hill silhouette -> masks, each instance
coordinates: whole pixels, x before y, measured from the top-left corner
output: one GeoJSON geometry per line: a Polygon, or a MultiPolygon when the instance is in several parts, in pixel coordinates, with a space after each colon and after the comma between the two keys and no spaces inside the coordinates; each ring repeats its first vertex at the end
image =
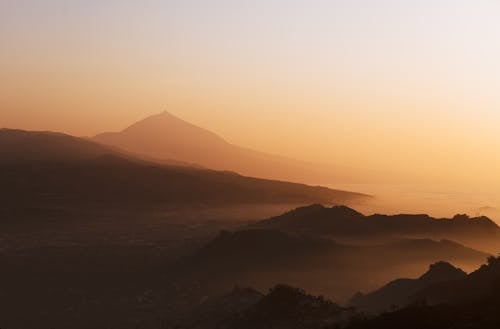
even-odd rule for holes
{"type": "Polygon", "coordinates": [[[417,279],[398,279],[391,282],[379,289],[366,295],[359,293],[352,298],[350,304],[360,311],[371,313],[378,313],[384,311],[389,311],[396,307],[404,307],[414,302],[415,295],[421,290],[439,282],[447,282],[464,278],[468,275],[463,271],[446,262],[438,262],[430,265],[429,270],[417,279]]]}
{"type": "Polygon", "coordinates": [[[500,287],[500,257],[489,256],[487,263],[460,280],[444,281],[423,289],[415,294],[415,299],[426,300],[428,304],[451,303],[456,303],[460,301],[466,301],[481,298],[488,295],[493,289],[500,287]]]}
{"type": "MultiPolygon", "coordinates": [[[[60,161],[69,162],[88,160],[95,159],[105,155],[118,154],[112,148],[103,146],[87,140],[60,133],[44,131],[28,131],[2,128],[0,131],[0,151],[2,156],[0,158],[0,164],[20,164],[28,162],[56,162],[60,161]]],[[[126,156],[122,153],[121,156],[126,156]]]]}
{"type": "Polygon", "coordinates": [[[206,329],[225,328],[229,329],[262,328],[291,328],[302,329],[327,328],[346,323],[348,318],[352,315],[352,311],[344,308],[320,296],[313,296],[298,288],[283,284],[279,284],[269,289],[268,293],[264,295],[251,288],[235,288],[230,293],[207,300],[193,310],[187,313],[184,319],[175,325],[175,327],[185,329],[206,329]]]}
{"type": "Polygon", "coordinates": [[[451,239],[466,242],[478,240],[486,240],[497,241],[500,234],[500,228],[490,219],[486,217],[471,218],[466,215],[457,215],[452,218],[434,218],[424,214],[409,215],[405,214],[397,215],[382,215],[378,214],[366,216],[346,206],[325,207],[318,204],[301,207],[278,216],[267,219],[253,225],[254,228],[275,229],[296,233],[303,233],[329,236],[335,238],[369,239],[384,238],[416,237],[439,239],[451,239]]]}
{"type": "Polygon", "coordinates": [[[430,265],[429,270],[417,279],[406,279],[396,280],[372,294],[370,298],[381,298],[383,294],[391,298],[399,298],[404,295],[409,296],[414,290],[424,286],[430,286],[444,282],[460,283],[470,282],[479,272],[491,279],[483,282],[490,288],[472,298],[455,300],[449,303],[432,305],[422,299],[376,316],[367,316],[356,309],[342,307],[320,296],[310,295],[303,290],[284,284],[273,286],[265,296],[251,288],[236,288],[228,294],[208,300],[200,304],[194,311],[187,313],[188,320],[174,326],[178,328],[188,329],[237,328],[336,328],[359,329],[397,329],[402,328],[419,329],[423,328],[436,329],[470,328],[475,329],[495,329],[500,325],[499,307],[500,277],[498,273],[500,258],[490,257],[488,263],[475,272],[467,276],[463,271],[446,262],[440,262],[430,265]]]}
{"type": "Polygon", "coordinates": [[[500,324],[500,315],[498,311],[500,307],[500,257],[490,257],[487,264],[465,277],[436,283],[424,289],[425,293],[415,295],[415,302],[394,312],[387,312],[375,317],[361,317],[351,323],[347,329],[387,329],[406,328],[415,329],[419,328],[440,329],[488,329],[498,328],[500,324]],[[438,296],[446,298],[434,299],[438,296]]]}
{"type": "Polygon", "coordinates": [[[265,295],[256,290],[251,288],[244,288],[234,287],[234,289],[228,293],[210,298],[208,298],[194,308],[186,312],[180,318],[175,325],[177,328],[194,329],[203,329],[226,328],[230,327],[233,323],[238,321],[246,312],[257,304],[265,295]]]}
{"type": "Polygon", "coordinates": [[[16,130],[2,129],[0,133],[0,175],[2,182],[2,211],[28,211],[38,209],[64,209],[78,207],[86,209],[92,208],[109,209],[118,207],[124,209],[136,207],[152,209],[159,206],[172,205],[256,204],[289,203],[304,203],[313,201],[334,202],[346,202],[353,198],[363,198],[361,194],[333,190],[323,187],[313,187],[299,184],[246,177],[230,172],[221,172],[190,167],[166,165],[145,161],[90,141],[62,134],[47,132],[32,132],[16,130]]]}
{"type": "Polygon", "coordinates": [[[180,329],[207,329],[224,328],[228,329],[263,328],[291,328],[302,329],[327,328],[346,323],[348,318],[352,315],[352,311],[344,308],[320,296],[313,296],[298,288],[283,284],[279,284],[269,289],[268,294],[262,294],[252,288],[240,288],[236,287],[229,293],[206,300],[193,310],[187,313],[182,320],[173,326],[180,329]]]}
{"type": "Polygon", "coordinates": [[[349,176],[352,181],[352,174],[347,174],[344,168],[309,163],[269,154],[233,145],[209,130],[196,126],[165,111],[159,114],[153,115],[137,122],[119,132],[107,132],[96,135],[93,140],[106,145],[111,145],[149,158],[178,161],[197,164],[210,169],[235,171],[241,174],[249,176],[298,182],[314,183],[321,182],[331,184],[338,183],[338,179],[349,176]]]}
{"type": "Polygon", "coordinates": [[[429,239],[413,240],[405,240],[387,244],[359,246],[340,244],[328,239],[307,235],[299,235],[281,232],[276,230],[250,229],[232,232],[224,232],[191,254],[174,263],[167,264],[166,270],[171,280],[188,291],[195,281],[201,288],[197,293],[201,296],[211,294],[215,291],[226,290],[234,285],[251,286],[261,289],[266,289],[278,283],[285,283],[302,287],[309,291],[327,295],[339,300],[347,299],[362,287],[372,289],[394,278],[394,273],[405,273],[412,274],[424,264],[434,263],[442,259],[471,267],[480,265],[489,255],[450,241],[434,241],[429,239]]]}
{"type": "Polygon", "coordinates": [[[259,328],[320,329],[335,325],[340,325],[348,317],[349,311],[332,302],[321,297],[307,294],[303,290],[286,285],[281,284],[274,287],[268,293],[229,327],[234,329],[259,328]]]}
{"type": "Polygon", "coordinates": [[[243,230],[234,232],[222,231],[219,235],[197,251],[191,256],[184,260],[182,266],[189,268],[195,268],[207,274],[213,271],[224,274],[266,269],[300,268],[304,266],[304,262],[311,263],[313,259],[322,254],[335,250],[338,246],[335,242],[306,236],[295,236],[274,230],[243,230]]]}

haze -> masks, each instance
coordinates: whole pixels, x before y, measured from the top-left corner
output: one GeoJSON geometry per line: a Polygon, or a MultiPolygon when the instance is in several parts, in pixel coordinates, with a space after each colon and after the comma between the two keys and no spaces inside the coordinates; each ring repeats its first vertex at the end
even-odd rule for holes
{"type": "Polygon", "coordinates": [[[500,188],[500,140],[498,130],[500,119],[500,62],[500,5],[495,1],[262,1],[245,2],[225,1],[33,1],[4,0],[0,4],[0,126],[36,130],[53,130],[81,136],[119,130],[144,117],[165,110],[217,133],[233,144],[307,161],[361,169],[372,176],[363,184],[349,182],[310,182],[385,196],[372,210],[384,209],[390,212],[414,211],[445,215],[457,212],[485,213],[495,218],[500,198],[497,192],[500,188]]]}

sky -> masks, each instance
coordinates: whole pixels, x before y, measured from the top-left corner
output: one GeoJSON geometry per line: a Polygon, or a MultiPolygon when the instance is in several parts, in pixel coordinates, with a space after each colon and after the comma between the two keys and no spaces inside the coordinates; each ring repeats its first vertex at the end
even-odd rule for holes
{"type": "Polygon", "coordinates": [[[493,0],[293,0],[213,1],[45,0],[0,0],[0,127],[60,131],[80,136],[91,136],[100,132],[119,130],[144,117],[166,110],[186,120],[214,131],[235,144],[299,159],[383,171],[389,176],[403,177],[415,188],[444,193],[472,193],[487,199],[483,205],[490,208],[498,199],[495,193],[500,190],[500,97],[500,2],[493,0]]]}

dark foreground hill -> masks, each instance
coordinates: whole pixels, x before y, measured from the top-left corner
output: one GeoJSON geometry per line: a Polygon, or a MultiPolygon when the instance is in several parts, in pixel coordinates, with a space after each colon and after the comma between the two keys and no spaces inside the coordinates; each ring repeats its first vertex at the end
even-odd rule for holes
{"type": "Polygon", "coordinates": [[[207,300],[187,315],[185,320],[176,326],[182,329],[212,329],[219,328],[234,329],[267,328],[282,329],[322,329],[344,324],[345,325],[352,314],[351,310],[343,308],[336,304],[322,297],[309,295],[304,290],[281,284],[273,287],[265,296],[250,288],[236,288],[230,293],[220,297],[207,300]]]}
{"type": "Polygon", "coordinates": [[[349,329],[397,329],[401,328],[418,329],[422,328],[435,329],[494,329],[500,327],[500,269],[500,258],[490,257],[488,263],[466,277],[443,282],[432,285],[416,295],[414,303],[393,312],[388,312],[372,318],[361,318],[350,324],[349,329]]]}
{"type": "Polygon", "coordinates": [[[431,265],[426,273],[416,279],[398,279],[391,282],[379,289],[366,295],[359,293],[351,300],[350,304],[360,311],[371,313],[378,313],[384,311],[389,311],[395,308],[406,306],[414,302],[418,292],[435,284],[442,282],[449,282],[467,277],[467,274],[463,271],[446,262],[439,262],[431,265]]]}
{"type": "Polygon", "coordinates": [[[5,214],[22,214],[28,216],[40,216],[46,211],[63,211],[69,209],[87,210],[92,209],[114,209],[145,208],[156,209],[170,205],[190,206],[195,205],[268,204],[296,204],[318,201],[330,203],[342,203],[365,196],[359,194],[291,183],[246,177],[230,172],[221,172],[190,167],[171,166],[142,161],[131,156],[93,142],[63,134],[2,129],[0,133],[0,179],[2,183],[0,211],[5,214]]]}
{"type": "Polygon", "coordinates": [[[478,269],[472,272],[466,277],[459,280],[450,280],[437,283],[423,289],[414,295],[416,300],[426,300],[429,304],[450,303],[456,303],[457,301],[472,300],[483,297],[491,293],[491,291],[500,286],[500,257],[489,256],[487,264],[483,265],[478,269]]]}
{"type": "Polygon", "coordinates": [[[500,279],[499,270],[500,258],[490,257],[487,264],[468,276],[462,271],[447,263],[441,262],[431,265],[428,272],[414,280],[396,280],[369,297],[374,299],[376,294],[391,295],[397,290],[408,295],[420,287],[437,285],[447,282],[451,282],[458,291],[468,290],[480,278],[481,285],[488,289],[482,289],[474,296],[457,298],[446,303],[433,304],[423,299],[419,299],[405,306],[401,305],[392,310],[376,316],[367,316],[355,308],[344,308],[322,298],[309,295],[303,291],[286,285],[278,285],[271,289],[269,293],[263,296],[253,289],[235,289],[229,294],[202,302],[196,309],[188,314],[187,321],[179,323],[178,328],[195,329],[226,328],[331,328],[364,329],[398,329],[402,328],[419,329],[470,329],[494,329],[500,327],[500,279]]]}

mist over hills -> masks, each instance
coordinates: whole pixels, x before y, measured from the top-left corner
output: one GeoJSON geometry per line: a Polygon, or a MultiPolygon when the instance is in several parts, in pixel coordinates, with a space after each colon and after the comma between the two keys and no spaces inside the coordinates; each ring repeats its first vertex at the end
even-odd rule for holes
{"type": "Polygon", "coordinates": [[[175,263],[167,264],[166,270],[169,275],[169,281],[176,282],[180,286],[191,287],[193,282],[200,282],[197,295],[210,295],[213,291],[228,290],[234,285],[255,287],[261,289],[266,289],[276,284],[283,283],[302,287],[307,290],[339,300],[350,297],[361,287],[374,289],[377,285],[388,281],[395,272],[412,274],[423,265],[444,260],[474,268],[482,264],[489,255],[450,241],[435,241],[428,239],[413,240],[409,239],[393,243],[365,246],[342,244],[318,236],[289,234],[274,230],[250,229],[231,232],[224,232],[188,256],[175,263]]]}
{"type": "Polygon", "coordinates": [[[324,328],[373,329],[401,328],[460,329],[496,329],[500,323],[498,308],[500,301],[498,297],[500,278],[498,270],[499,258],[490,257],[487,263],[469,275],[451,264],[442,261],[431,264],[426,272],[415,279],[398,279],[367,295],[357,295],[354,300],[354,306],[342,306],[320,296],[313,296],[300,289],[288,285],[280,284],[272,287],[266,295],[254,289],[235,287],[231,292],[215,297],[206,299],[191,311],[186,313],[174,326],[185,329],[243,328],[324,328]],[[425,299],[418,291],[429,291],[446,284],[458,293],[450,292],[454,297],[445,304],[425,299]],[[473,295],[463,294],[476,288],[479,283],[482,288],[473,295]],[[367,310],[377,313],[384,310],[381,314],[366,314],[367,310]]]}
{"type": "Polygon", "coordinates": [[[406,255],[408,262],[432,259],[460,259],[477,260],[479,265],[489,256],[487,253],[481,252],[452,241],[446,240],[437,241],[429,239],[402,239],[398,241],[384,244],[361,246],[345,244],[340,244],[332,240],[312,235],[298,235],[286,233],[277,230],[245,229],[233,232],[224,231],[186,260],[188,264],[205,267],[208,273],[212,265],[216,271],[237,272],[267,267],[282,268],[310,268],[316,266],[333,266],[333,261],[345,263],[351,258],[355,264],[357,259],[369,254],[376,255],[384,255],[385,259],[378,257],[380,263],[406,255]],[[323,256],[329,258],[329,262],[321,263],[324,261],[323,256]]]}
{"type": "Polygon", "coordinates": [[[497,328],[500,323],[498,312],[499,301],[498,294],[500,285],[499,266],[499,258],[489,257],[487,264],[468,275],[463,271],[449,263],[441,261],[431,264],[426,272],[415,279],[398,279],[367,295],[358,294],[352,301],[353,307],[343,307],[324,298],[310,295],[303,290],[280,284],[273,287],[264,295],[253,289],[236,287],[230,293],[204,301],[192,311],[187,313],[182,321],[176,325],[180,328],[192,329],[231,328],[325,328],[373,329],[380,328],[457,328],[490,329],[497,328]],[[436,296],[445,296],[448,302],[428,299],[430,291],[434,291],[436,296]],[[367,315],[366,312],[381,313],[377,315],[367,315]]]}
{"type": "Polygon", "coordinates": [[[93,139],[102,144],[115,146],[127,151],[153,158],[167,160],[175,160],[190,163],[194,163],[211,169],[235,171],[246,176],[310,183],[334,184],[349,175],[351,181],[354,176],[346,174],[346,170],[339,167],[308,163],[280,156],[273,155],[233,145],[209,130],[196,126],[177,117],[165,111],[159,114],[148,117],[133,124],[120,132],[108,132],[96,135],[93,139]]]}

